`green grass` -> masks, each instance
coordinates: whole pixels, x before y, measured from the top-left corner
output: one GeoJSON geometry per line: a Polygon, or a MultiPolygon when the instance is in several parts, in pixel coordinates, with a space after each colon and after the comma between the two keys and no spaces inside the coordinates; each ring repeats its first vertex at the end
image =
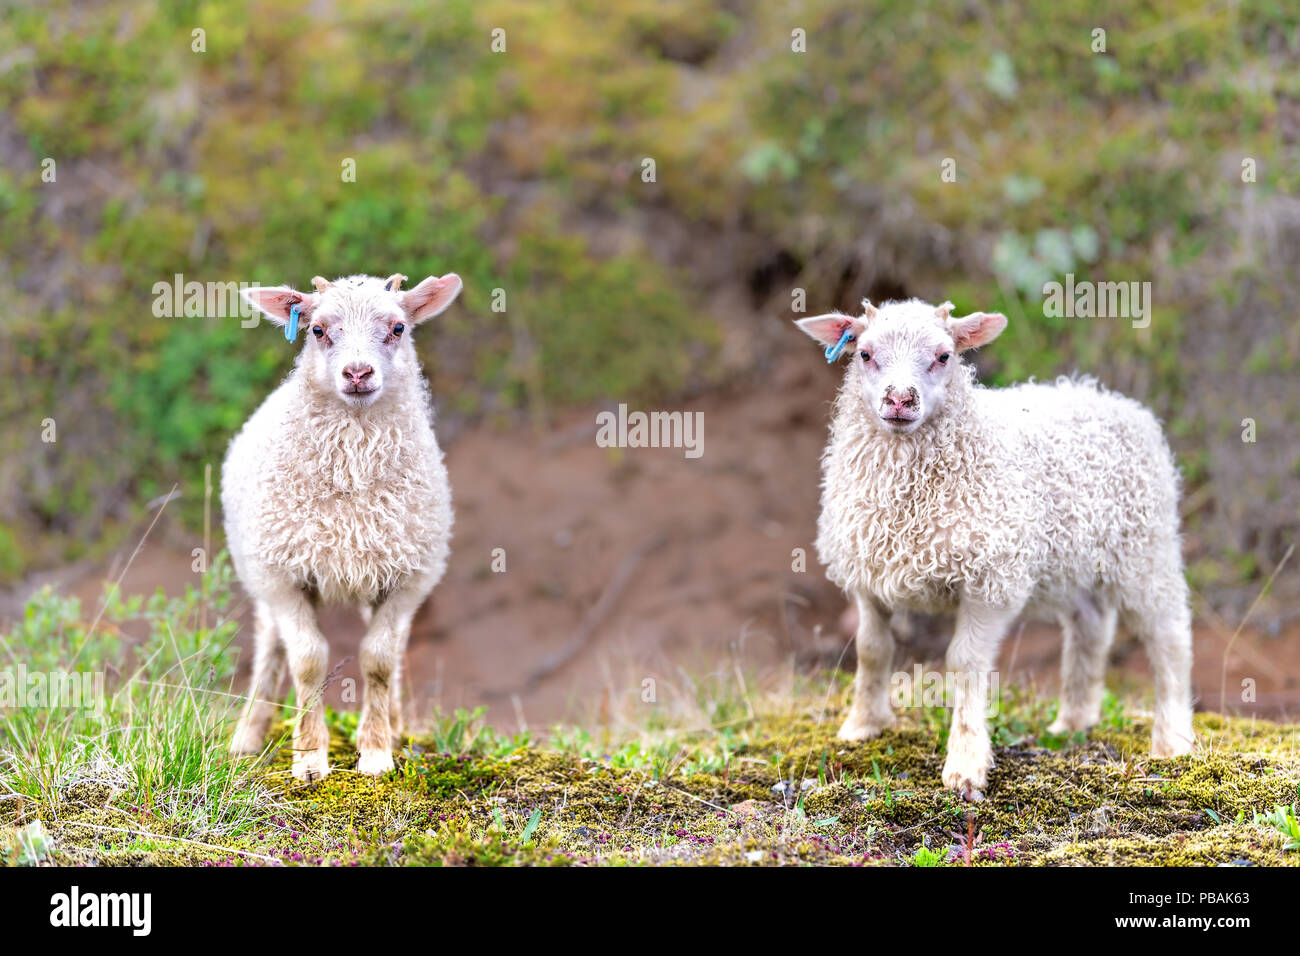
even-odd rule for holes
{"type": "Polygon", "coordinates": [[[228,648],[236,626],[222,615],[229,611],[230,564],[221,558],[198,587],[190,587],[183,598],[124,598],[108,593],[103,608],[87,625],[77,602],[43,589],[29,601],[23,621],[0,641],[5,674],[75,673],[98,675],[103,691],[75,706],[51,706],[49,701],[30,698],[0,710],[0,795],[8,808],[29,802],[56,818],[72,819],[89,807],[113,807],[123,832],[160,830],[167,837],[181,840],[240,835],[265,814],[269,789],[228,756],[230,685],[234,659],[228,648]],[[120,629],[131,623],[147,629],[142,640],[128,640],[120,629]]]}
{"type": "Polygon", "coordinates": [[[1277,831],[1281,835],[1283,843],[1283,849],[1287,851],[1300,851],[1300,819],[1297,815],[1297,804],[1293,803],[1289,806],[1277,806],[1272,812],[1264,814],[1256,814],[1254,821],[1257,825],[1266,825],[1277,831]]]}
{"type": "Polygon", "coordinates": [[[556,727],[541,741],[492,729],[482,708],[438,715],[409,735],[396,754],[396,770],[376,779],[355,773],[355,711],[328,711],[333,772],[317,786],[300,786],[290,776],[292,703],[285,705],[262,758],[231,758],[226,751],[235,713],[229,564],[222,556],[182,598],[109,596],[92,615],[48,589],[33,596],[22,619],[0,642],[0,683],[18,673],[103,672],[105,690],[97,708],[58,708],[33,699],[0,709],[0,859],[12,864],[605,865],[637,864],[836,865],[1210,864],[1244,858],[1263,865],[1300,865],[1295,803],[1300,781],[1297,728],[1198,713],[1199,753],[1167,761],[1148,757],[1150,723],[1131,699],[1107,698],[1102,725],[1064,741],[1045,733],[1056,702],[1012,689],[993,723],[996,759],[983,804],[968,807],[941,786],[945,716],[937,707],[903,711],[898,727],[859,745],[834,739],[850,687],[844,673],[804,673],[778,691],[728,672],[698,677],[647,717],[643,708],[612,714],[602,727],[556,727]]]}
{"type": "Polygon", "coordinates": [[[922,846],[917,849],[912,858],[911,864],[916,867],[936,867],[946,865],[948,854],[947,849],[937,850],[922,846]]]}

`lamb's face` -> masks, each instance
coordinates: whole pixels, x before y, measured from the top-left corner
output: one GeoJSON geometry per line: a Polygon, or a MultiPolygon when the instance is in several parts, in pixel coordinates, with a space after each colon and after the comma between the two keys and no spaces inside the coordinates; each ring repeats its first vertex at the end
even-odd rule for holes
{"type": "Polygon", "coordinates": [[[416,358],[409,334],[410,323],[401,303],[402,293],[385,290],[381,280],[366,278],[359,281],[339,279],[324,290],[311,314],[300,368],[321,392],[336,394],[340,401],[355,407],[363,407],[377,400],[388,382],[416,368],[416,358]]]}
{"type": "Polygon", "coordinates": [[[385,280],[368,276],[352,276],[330,282],[317,276],[313,281],[317,291],[308,295],[286,287],[245,289],[245,299],[280,325],[289,325],[288,333],[297,333],[295,322],[307,331],[298,371],[315,389],[352,408],[363,408],[375,402],[387,387],[391,387],[419,369],[410,337],[411,328],[447,309],[463,286],[458,276],[429,277],[407,292],[400,291],[404,277],[399,274],[385,280]]]}
{"type": "Polygon", "coordinates": [[[959,352],[992,341],[1006,326],[1006,318],[996,313],[975,313],[958,319],[951,316],[952,303],[934,306],[917,299],[875,307],[864,301],[864,316],[855,318],[836,313],[799,320],[801,329],[827,347],[828,360],[843,354],[850,355],[845,387],[858,392],[874,426],[886,434],[907,434],[919,429],[942,408],[959,362],[959,352]]]}
{"type": "Polygon", "coordinates": [[[903,434],[917,430],[925,420],[942,408],[953,370],[959,362],[953,337],[931,307],[911,308],[911,303],[885,305],[856,338],[848,374],[861,395],[864,406],[873,412],[876,424],[886,432],[903,434]]]}

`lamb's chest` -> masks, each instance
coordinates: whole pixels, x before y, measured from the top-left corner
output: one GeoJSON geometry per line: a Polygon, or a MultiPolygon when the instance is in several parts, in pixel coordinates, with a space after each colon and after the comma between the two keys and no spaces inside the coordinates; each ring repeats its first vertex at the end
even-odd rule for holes
{"type": "Polygon", "coordinates": [[[819,523],[819,550],[833,580],[849,591],[870,594],[891,608],[935,609],[957,604],[959,582],[978,559],[968,529],[938,521],[932,508],[907,494],[895,498],[888,488],[876,488],[865,482],[838,488],[828,482],[819,523]]]}
{"type": "Polygon", "coordinates": [[[394,588],[405,577],[435,565],[446,548],[449,519],[449,491],[444,467],[438,454],[423,456],[357,455],[353,449],[335,449],[319,454],[295,473],[280,472],[278,484],[264,489],[265,519],[262,526],[271,531],[263,540],[263,559],[272,567],[285,572],[301,584],[313,586],[332,599],[355,599],[394,588]]]}

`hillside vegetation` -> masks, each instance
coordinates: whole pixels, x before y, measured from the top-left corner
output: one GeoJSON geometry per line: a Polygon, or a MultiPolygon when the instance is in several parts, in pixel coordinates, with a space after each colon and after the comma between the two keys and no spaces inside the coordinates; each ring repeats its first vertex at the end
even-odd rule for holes
{"type": "MultiPolygon", "coordinates": [[[[0,395],[0,575],[9,578],[118,544],[150,499],[182,484],[181,515],[194,524],[202,512],[202,471],[289,364],[290,348],[272,330],[218,317],[155,318],[154,283],[187,280],[307,284],[312,274],[459,272],[467,282],[462,306],[419,339],[445,419],[483,422],[583,402],[679,400],[715,382],[760,380],[774,349],[787,348],[792,289],[804,288],[812,311],[912,293],[1009,313],[1010,331],[980,362],[994,382],[1083,368],[1153,404],[1170,425],[1187,476],[1193,582],[1214,593],[1257,587],[1294,539],[1300,510],[1300,444],[1294,443],[1300,334],[1290,312],[1299,270],[1300,9],[1281,0],[1198,6],[1152,0],[1090,4],[761,2],[451,0],[425,6],[377,0],[337,3],[55,1],[5,7],[0,22],[0,372],[24,385],[0,395]],[[1071,273],[1078,279],[1152,282],[1152,324],[1044,317],[1041,283],[1071,273]],[[1244,417],[1258,421],[1258,444],[1240,442],[1244,417]],[[44,419],[57,421],[58,442],[41,441],[44,419]],[[44,159],[56,161],[57,181],[42,181],[44,159]],[[792,52],[793,31],[803,31],[807,52],[792,52]],[[956,182],[940,177],[945,159],[955,161],[956,182]]],[[[1297,577],[1288,569],[1277,592],[1295,596],[1297,577]]]]}

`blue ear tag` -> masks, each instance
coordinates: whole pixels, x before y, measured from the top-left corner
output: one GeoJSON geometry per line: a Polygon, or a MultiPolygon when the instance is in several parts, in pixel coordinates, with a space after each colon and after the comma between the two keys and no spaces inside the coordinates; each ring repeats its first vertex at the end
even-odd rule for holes
{"type": "Polygon", "coordinates": [[[851,327],[847,325],[841,336],[835,345],[826,347],[825,352],[826,358],[828,363],[833,363],[840,357],[848,342],[854,341],[856,337],[851,331],[851,327]]]}
{"type": "Polygon", "coordinates": [[[291,342],[295,341],[299,326],[299,318],[300,304],[294,304],[290,311],[289,321],[285,331],[286,339],[291,342]]]}

